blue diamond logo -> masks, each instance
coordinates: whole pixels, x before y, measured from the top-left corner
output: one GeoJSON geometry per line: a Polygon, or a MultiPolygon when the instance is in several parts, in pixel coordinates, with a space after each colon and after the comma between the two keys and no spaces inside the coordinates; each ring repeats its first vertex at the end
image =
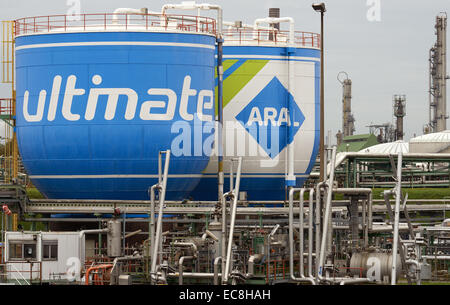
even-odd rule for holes
{"type": "Polygon", "coordinates": [[[304,115],[290,93],[281,83],[275,76],[264,89],[235,117],[247,131],[258,143],[273,160],[286,146],[292,142],[296,134],[305,120],[304,115]],[[289,101],[291,98],[293,102],[293,106],[291,111],[289,111],[289,101]],[[291,133],[289,135],[289,129],[291,129],[291,133]]]}

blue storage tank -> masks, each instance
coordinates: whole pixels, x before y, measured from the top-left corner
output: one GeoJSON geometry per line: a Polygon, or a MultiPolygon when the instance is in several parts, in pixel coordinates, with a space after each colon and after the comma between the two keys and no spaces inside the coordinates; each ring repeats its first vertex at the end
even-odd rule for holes
{"type": "Polygon", "coordinates": [[[172,200],[185,198],[197,185],[209,159],[208,153],[198,149],[207,139],[207,133],[200,142],[194,140],[192,130],[196,123],[203,125],[214,121],[214,89],[215,23],[212,19],[201,17],[166,19],[152,15],[135,16],[127,15],[114,16],[103,14],[99,15],[82,15],[80,20],[72,21],[65,17],[39,17],[16,20],[17,137],[19,150],[26,170],[34,185],[48,198],[148,200],[147,188],[158,181],[158,151],[172,149],[166,198],[172,200]],[[179,149],[186,138],[195,144],[179,149]]]}
{"type": "MultiPolygon", "coordinates": [[[[320,35],[314,33],[296,32],[293,46],[289,42],[289,32],[250,27],[236,28],[232,26],[224,31],[224,80],[223,84],[224,124],[224,155],[225,191],[229,191],[229,163],[231,159],[239,156],[243,157],[240,191],[247,192],[247,200],[282,200],[286,199],[287,155],[288,144],[294,143],[294,166],[295,180],[290,182],[290,186],[301,187],[309,175],[315,162],[319,148],[320,125],[320,35]],[[289,63],[292,65],[293,88],[289,88],[289,63]],[[290,98],[294,105],[289,109],[290,98]],[[292,127],[292,135],[288,134],[292,127]]],[[[201,200],[214,197],[217,192],[217,158],[212,157],[200,183],[190,195],[195,199],[201,200]]]]}

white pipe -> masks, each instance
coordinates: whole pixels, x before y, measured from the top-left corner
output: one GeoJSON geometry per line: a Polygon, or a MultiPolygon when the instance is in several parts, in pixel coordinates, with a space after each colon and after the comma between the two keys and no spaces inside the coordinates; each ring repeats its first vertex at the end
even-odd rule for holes
{"type": "Polygon", "coordinates": [[[231,260],[231,256],[233,240],[235,221],[237,209],[237,204],[239,193],[241,175],[242,163],[242,157],[239,157],[238,167],[236,175],[236,184],[235,188],[232,193],[233,200],[233,204],[231,214],[230,225],[230,229],[227,248],[227,254],[226,258],[224,276],[223,274],[222,281],[223,283],[227,283],[230,270],[231,260]]]}
{"type": "Polygon", "coordinates": [[[308,282],[314,285],[315,281],[311,278],[306,278],[304,275],[303,259],[304,255],[303,251],[304,233],[303,210],[304,192],[305,194],[306,189],[302,188],[291,188],[289,192],[289,259],[290,277],[292,281],[299,282],[308,282]],[[300,260],[300,277],[296,278],[294,274],[294,253],[293,230],[293,201],[295,192],[299,192],[300,199],[299,226],[299,232],[300,236],[299,240],[300,246],[299,256],[300,260]]]}
{"type": "Polygon", "coordinates": [[[332,208],[332,194],[333,190],[334,172],[335,168],[334,166],[336,159],[336,146],[334,146],[332,151],[331,166],[332,164],[330,175],[326,183],[327,187],[327,198],[324,216],[321,245],[320,250],[319,262],[319,266],[318,279],[321,280],[323,279],[323,271],[325,256],[325,250],[327,239],[327,233],[329,229],[330,231],[329,225],[332,208]]]}
{"type": "MultiPolygon", "coordinates": [[[[154,274],[156,273],[156,264],[158,252],[160,246],[160,242],[162,229],[162,223],[163,213],[165,201],[166,187],[167,183],[171,150],[165,150],[166,157],[165,162],[163,179],[161,183],[161,191],[159,203],[159,207],[158,218],[155,236],[155,247],[153,247],[151,273],[154,274]]],[[[159,152],[159,159],[161,159],[161,156],[163,152],[159,152]]]]}
{"type": "Polygon", "coordinates": [[[223,261],[222,260],[222,257],[218,256],[220,257],[216,257],[214,261],[214,285],[219,285],[219,279],[218,281],[219,274],[218,270],[219,262],[223,261]]]}
{"type": "Polygon", "coordinates": [[[265,18],[260,18],[255,20],[254,23],[254,29],[257,30],[259,29],[259,24],[264,23],[272,24],[277,23],[281,23],[288,22],[290,23],[289,38],[289,43],[292,48],[294,44],[295,30],[294,23],[294,19],[290,17],[285,17],[277,18],[267,17],[265,18]]]}
{"type": "Polygon", "coordinates": [[[118,18],[120,14],[130,14],[145,15],[149,14],[158,15],[160,14],[156,12],[150,12],[146,9],[144,8],[140,9],[128,8],[117,8],[113,13],[113,18],[112,22],[113,24],[117,24],[118,22],[118,18]]]}
{"type": "Polygon", "coordinates": [[[194,10],[198,9],[203,10],[216,10],[218,14],[217,18],[218,36],[222,38],[223,28],[223,14],[221,6],[212,4],[204,3],[196,3],[193,1],[185,1],[180,4],[165,4],[162,8],[162,12],[161,10],[162,15],[166,15],[166,11],[169,9],[188,10],[194,10]]]}
{"type": "Polygon", "coordinates": [[[197,257],[198,250],[196,245],[194,244],[196,243],[190,242],[177,242],[177,240],[174,244],[174,246],[187,246],[192,247],[192,248],[194,252],[194,256],[197,257]]]}
{"type": "Polygon", "coordinates": [[[79,232],[79,244],[80,242],[79,251],[79,259],[82,260],[83,258],[84,248],[85,244],[83,243],[83,239],[86,233],[87,234],[106,233],[110,232],[109,231],[109,229],[105,228],[107,229],[99,229],[83,230],[79,232]]]}
{"type": "Polygon", "coordinates": [[[202,240],[206,240],[206,239],[208,236],[212,238],[215,242],[219,241],[219,240],[211,231],[207,230],[205,230],[205,232],[202,236],[202,240]]]}
{"type": "Polygon", "coordinates": [[[395,212],[394,217],[393,248],[392,252],[393,256],[392,268],[391,279],[391,285],[396,285],[396,278],[397,274],[396,273],[397,255],[399,239],[399,216],[400,212],[401,190],[402,164],[402,154],[400,151],[398,154],[397,177],[397,185],[395,190],[396,196],[395,212]]]}
{"type": "Polygon", "coordinates": [[[179,285],[183,285],[183,268],[184,260],[187,259],[192,259],[195,257],[191,256],[182,256],[179,260],[179,285]]]}

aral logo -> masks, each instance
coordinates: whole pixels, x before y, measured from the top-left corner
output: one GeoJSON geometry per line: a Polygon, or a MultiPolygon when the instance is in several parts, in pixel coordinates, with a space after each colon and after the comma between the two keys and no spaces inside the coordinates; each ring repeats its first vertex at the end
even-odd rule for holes
{"type": "Polygon", "coordinates": [[[305,119],[304,115],[297,105],[289,91],[282,85],[278,78],[274,77],[262,91],[235,117],[273,160],[285,147],[293,141],[295,135],[299,130],[305,119]],[[293,105],[290,113],[289,111],[289,99],[292,97],[293,105]],[[291,129],[291,136],[289,136],[289,129],[291,129]]]}

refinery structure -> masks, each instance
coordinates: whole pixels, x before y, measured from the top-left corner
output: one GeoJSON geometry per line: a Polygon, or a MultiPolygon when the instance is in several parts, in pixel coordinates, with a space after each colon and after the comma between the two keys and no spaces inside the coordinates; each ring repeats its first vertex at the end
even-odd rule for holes
{"type": "MultiPolygon", "coordinates": [[[[0,115],[5,124],[0,191],[1,205],[0,284],[101,285],[215,285],[260,284],[339,285],[421,284],[425,282],[450,282],[450,221],[448,200],[428,194],[450,187],[450,132],[446,127],[446,75],[446,13],[436,18],[436,43],[430,51],[430,116],[423,135],[404,142],[407,95],[393,94],[392,115],[396,124],[371,124],[369,135],[354,135],[356,114],[352,113],[352,81],[345,71],[337,77],[342,86],[342,129],[337,136],[339,145],[323,147],[323,34],[297,31],[295,18],[282,16],[280,8],[272,8],[251,24],[227,20],[221,5],[190,2],[166,4],[159,10],[120,8],[111,13],[83,14],[74,18],[64,15],[28,17],[2,22],[2,82],[11,87],[11,95],[0,99],[0,115]]],[[[324,18],[325,3],[312,5],[324,18]]]]}

